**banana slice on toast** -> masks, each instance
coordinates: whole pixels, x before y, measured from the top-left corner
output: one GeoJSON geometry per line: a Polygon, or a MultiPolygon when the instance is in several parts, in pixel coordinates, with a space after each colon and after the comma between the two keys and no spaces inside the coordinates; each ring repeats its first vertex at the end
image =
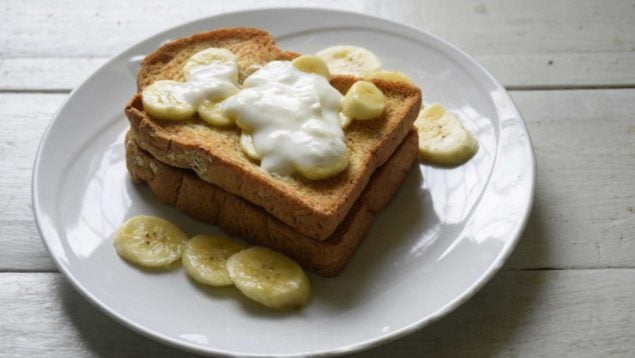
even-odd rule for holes
{"type": "Polygon", "coordinates": [[[188,91],[181,82],[166,80],[156,81],[142,90],[142,100],[144,108],[150,115],[156,118],[168,120],[182,120],[190,118],[196,113],[196,109],[192,104],[187,101],[186,97],[188,91]]]}
{"type": "Polygon", "coordinates": [[[114,245],[117,252],[121,257],[132,263],[148,268],[166,267],[181,258],[184,245],[187,241],[187,235],[176,226],[168,221],[156,217],[139,215],[129,219],[116,231],[114,239],[114,245]]]}
{"type": "MultiPolygon", "coordinates": [[[[201,68],[214,62],[229,63],[237,61],[236,55],[232,52],[223,48],[208,48],[193,55],[188,59],[183,67],[183,72],[186,79],[189,79],[194,72],[201,68]]],[[[238,78],[236,77],[233,82],[237,82],[238,78]]]]}
{"type": "Polygon", "coordinates": [[[437,164],[446,165],[459,165],[470,159],[478,150],[478,142],[463,126],[457,117],[445,109],[442,105],[436,103],[425,107],[421,112],[415,123],[419,136],[419,146],[422,158],[426,161],[437,164]]]}
{"type": "Polygon", "coordinates": [[[255,160],[260,160],[262,159],[261,155],[257,152],[254,146],[253,141],[252,135],[243,131],[241,134],[240,141],[240,145],[244,152],[251,158],[255,160]]]}
{"type": "Polygon", "coordinates": [[[292,65],[299,70],[307,73],[311,73],[323,76],[327,79],[330,77],[329,69],[326,63],[320,58],[314,55],[304,55],[297,58],[292,61],[292,65]]]}
{"type": "Polygon", "coordinates": [[[340,111],[338,114],[338,116],[339,122],[341,127],[345,129],[346,128],[350,125],[353,120],[353,118],[340,111]]]}
{"type": "Polygon", "coordinates": [[[381,68],[381,63],[377,57],[370,51],[361,47],[346,45],[340,45],[327,48],[322,50],[316,54],[319,57],[327,64],[331,74],[350,74],[362,77],[381,68]]]}
{"type": "Polygon", "coordinates": [[[380,116],[384,112],[386,103],[386,98],[382,92],[371,82],[365,81],[356,81],[347,92],[342,101],[342,110],[345,115],[355,119],[364,120],[376,118],[380,116]]]}
{"type": "Polygon", "coordinates": [[[400,71],[392,70],[380,70],[369,73],[365,78],[370,80],[374,79],[378,79],[394,81],[403,82],[409,84],[413,84],[413,82],[407,75],[400,71]]]}
{"type": "Polygon", "coordinates": [[[228,286],[233,284],[227,272],[226,265],[227,259],[234,254],[246,248],[248,246],[227,238],[205,235],[197,235],[188,241],[184,248],[182,259],[183,267],[190,276],[197,281],[204,284],[214,286],[228,286]]]}
{"type": "Polygon", "coordinates": [[[308,279],[300,266],[294,261],[281,253],[262,247],[252,247],[232,255],[227,261],[227,270],[236,287],[249,298],[271,308],[285,310],[298,309],[304,307],[310,298],[310,285],[308,279]]]}
{"type": "Polygon", "coordinates": [[[203,100],[199,105],[197,110],[200,118],[205,122],[211,125],[216,126],[228,126],[234,123],[232,119],[224,115],[221,109],[220,102],[217,102],[209,100],[203,100]]]}

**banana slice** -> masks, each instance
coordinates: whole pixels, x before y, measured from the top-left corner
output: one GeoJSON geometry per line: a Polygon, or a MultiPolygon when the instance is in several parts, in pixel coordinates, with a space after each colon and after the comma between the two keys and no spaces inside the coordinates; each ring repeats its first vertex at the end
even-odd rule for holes
{"type": "Polygon", "coordinates": [[[281,253],[262,247],[252,247],[232,255],[227,261],[227,270],[231,279],[239,290],[248,297],[270,308],[289,310],[302,308],[308,302],[310,295],[310,285],[308,279],[302,269],[297,263],[281,253]]]}
{"type": "Polygon", "coordinates": [[[116,250],[119,255],[128,261],[144,267],[165,267],[181,258],[184,244],[187,242],[187,236],[175,225],[165,220],[151,216],[144,216],[140,215],[131,218],[124,223],[115,233],[114,244],[116,250]]]}
{"type": "Polygon", "coordinates": [[[226,264],[227,259],[232,255],[248,247],[247,246],[227,238],[204,235],[197,235],[188,241],[185,245],[182,260],[183,267],[190,276],[197,281],[204,284],[214,286],[228,286],[234,284],[227,273],[226,264]]]}
{"type": "Polygon", "coordinates": [[[317,53],[317,56],[321,58],[327,64],[331,74],[350,74],[362,77],[371,72],[381,69],[381,63],[377,57],[370,51],[361,47],[346,45],[341,45],[324,49],[317,53]]]}
{"type": "Polygon", "coordinates": [[[378,79],[403,82],[410,84],[413,84],[413,82],[407,75],[402,72],[393,70],[380,70],[369,73],[366,77],[366,79],[378,79]]]}
{"type": "Polygon", "coordinates": [[[256,150],[253,144],[253,139],[251,135],[245,132],[241,133],[240,141],[240,145],[244,152],[251,158],[255,160],[261,160],[261,156],[256,150]]]}
{"type": "Polygon", "coordinates": [[[344,112],[340,112],[338,113],[338,117],[340,124],[341,128],[345,128],[349,126],[353,119],[349,116],[343,113],[344,112]]]}
{"type": "Polygon", "coordinates": [[[436,103],[425,107],[420,113],[415,123],[419,136],[419,148],[423,159],[429,162],[444,165],[458,165],[463,163],[472,157],[478,150],[478,142],[463,126],[456,116],[445,109],[442,105],[436,103]]]}
{"type": "Polygon", "coordinates": [[[220,126],[227,126],[233,124],[233,120],[225,116],[221,110],[220,103],[208,100],[205,100],[199,104],[198,109],[198,113],[201,119],[207,123],[211,125],[220,126]]]}
{"type": "Polygon", "coordinates": [[[186,100],[186,90],[182,83],[176,81],[160,80],[153,83],[142,90],[142,100],[145,111],[155,118],[170,120],[183,120],[192,117],[196,112],[196,108],[186,100]]]}
{"type": "Polygon", "coordinates": [[[355,119],[365,120],[379,117],[385,109],[386,99],[382,92],[371,82],[365,81],[358,81],[353,84],[344,97],[342,103],[342,108],[344,114],[355,119]]]}
{"type": "MultiPolygon", "coordinates": [[[[183,68],[183,72],[186,79],[190,78],[193,72],[213,62],[220,62],[224,63],[231,62],[236,62],[237,58],[235,54],[228,50],[223,48],[208,48],[193,55],[187,60],[183,68]]],[[[237,75],[233,82],[238,81],[237,75]]]]}
{"type": "Polygon", "coordinates": [[[312,55],[304,55],[297,58],[292,61],[292,65],[299,70],[304,72],[309,73],[317,74],[329,79],[330,75],[328,67],[326,63],[320,58],[316,56],[312,55]]]}
{"type": "Polygon", "coordinates": [[[321,166],[317,163],[313,163],[309,166],[304,166],[300,163],[296,163],[294,167],[302,176],[311,180],[319,180],[328,178],[333,176],[341,172],[347,168],[349,164],[349,157],[348,153],[345,155],[341,156],[337,162],[328,166],[321,166]]]}

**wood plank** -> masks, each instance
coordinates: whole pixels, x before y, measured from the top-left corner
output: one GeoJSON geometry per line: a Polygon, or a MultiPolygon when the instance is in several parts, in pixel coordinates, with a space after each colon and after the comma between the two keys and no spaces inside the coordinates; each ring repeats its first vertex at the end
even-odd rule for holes
{"type": "Polygon", "coordinates": [[[106,59],[140,40],[162,30],[200,17],[257,7],[276,6],[307,6],[337,8],[376,15],[432,32],[457,45],[481,61],[503,84],[515,88],[536,87],[599,86],[635,86],[635,8],[631,1],[615,1],[610,5],[592,0],[555,2],[547,0],[527,2],[520,0],[491,0],[475,2],[402,1],[399,6],[378,2],[356,1],[336,2],[323,0],[301,1],[266,0],[255,4],[245,0],[215,3],[212,7],[206,0],[191,0],[185,6],[175,0],[158,3],[148,0],[129,3],[122,0],[93,4],[89,13],[79,0],[68,0],[52,8],[43,0],[32,2],[8,0],[0,11],[5,21],[0,22],[0,33],[3,43],[0,47],[0,72],[6,75],[0,79],[0,89],[70,89],[106,59]]]}
{"type": "Polygon", "coordinates": [[[635,267],[635,167],[635,90],[573,91],[546,91],[512,92],[512,97],[526,120],[532,139],[538,167],[535,200],[531,218],[520,245],[506,267],[523,268],[555,267],[559,268],[582,267],[635,267]]]}
{"type": "MultiPolygon", "coordinates": [[[[631,297],[635,289],[635,269],[615,269],[611,270],[524,271],[502,272],[474,297],[460,308],[441,320],[412,334],[369,351],[351,355],[356,357],[417,356],[453,357],[530,356],[549,356],[562,355],[578,357],[631,356],[635,353],[635,302],[631,297]]],[[[20,356],[109,357],[132,356],[190,356],[150,340],[117,323],[89,304],[64,281],[60,274],[52,273],[0,273],[0,305],[3,309],[0,314],[0,345],[3,349],[0,356],[13,357],[20,356]]]]}
{"type": "MultiPolygon", "coordinates": [[[[635,267],[635,183],[632,179],[635,174],[635,90],[571,90],[567,91],[537,91],[511,92],[526,120],[533,141],[538,162],[536,194],[534,209],[523,238],[506,267],[516,269],[552,267],[562,268],[635,267]]],[[[0,124],[0,163],[4,169],[0,174],[0,217],[0,270],[55,270],[45,252],[34,224],[30,204],[30,179],[34,155],[44,127],[66,96],[59,94],[0,94],[0,112],[5,115],[0,124]],[[20,143],[15,140],[15,133],[21,133],[20,143]]]]}
{"type": "Polygon", "coordinates": [[[54,7],[44,0],[30,1],[8,0],[0,10],[5,21],[0,24],[4,45],[0,52],[5,57],[33,57],[56,56],[70,57],[109,56],[156,32],[194,19],[222,13],[253,8],[284,6],[320,7],[346,9],[380,16],[427,30],[453,42],[474,54],[489,54],[512,53],[522,54],[549,53],[630,52],[635,45],[635,35],[632,31],[635,14],[632,1],[614,1],[609,5],[591,0],[554,2],[547,0],[527,2],[520,0],[489,0],[476,3],[403,0],[398,6],[380,1],[371,2],[360,0],[341,2],[322,0],[301,1],[297,0],[266,0],[255,4],[247,0],[215,3],[212,7],[206,0],[192,0],[185,3],[175,0],[164,1],[159,4],[150,0],[141,0],[130,3],[124,0],[94,3],[88,10],[80,0],[68,0],[54,7]]]}
{"type": "Polygon", "coordinates": [[[54,265],[45,250],[34,222],[31,204],[31,175],[36,152],[41,137],[49,121],[67,96],[63,94],[0,94],[0,113],[3,113],[3,119],[0,123],[0,167],[4,168],[0,172],[0,250],[0,270],[55,270],[54,265]]]}
{"type": "Polygon", "coordinates": [[[522,54],[475,55],[475,59],[491,72],[494,77],[504,86],[509,89],[519,90],[537,88],[560,88],[564,89],[579,87],[635,87],[635,53],[615,53],[611,54],[601,53],[546,53],[544,54],[522,54]]]}
{"type": "Polygon", "coordinates": [[[57,273],[15,273],[13,274],[0,274],[3,289],[0,293],[0,304],[4,308],[0,312],[0,347],[3,347],[0,357],[18,357],[23,356],[44,357],[114,357],[181,356],[181,352],[150,340],[126,328],[100,312],[82,297],[57,273]]]}
{"type": "Polygon", "coordinates": [[[69,91],[73,89],[106,62],[107,58],[10,58],[0,61],[0,90],[7,91],[69,91]]]}
{"type": "Polygon", "coordinates": [[[631,269],[619,270],[516,271],[500,273],[478,294],[455,312],[426,328],[368,353],[360,353],[355,357],[423,357],[547,357],[558,356],[581,357],[626,357],[635,355],[635,301],[631,298],[635,288],[635,272],[631,269]]]}

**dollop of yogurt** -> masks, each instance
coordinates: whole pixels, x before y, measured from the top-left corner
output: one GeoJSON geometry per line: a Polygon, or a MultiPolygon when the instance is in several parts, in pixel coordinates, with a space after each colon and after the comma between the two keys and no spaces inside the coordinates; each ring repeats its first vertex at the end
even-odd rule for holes
{"type": "Polygon", "coordinates": [[[222,62],[216,61],[209,64],[199,66],[189,72],[189,78],[183,85],[183,97],[190,104],[195,106],[203,100],[219,101],[231,96],[238,92],[237,81],[238,68],[236,62],[222,62]]]}
{"type": "Polygon", "coordinates": [[[252,136],[253,147],[261,157],[260,165],[264,170],[283,176],[288,176],[296,172],[310,179],[321,179],[336,175],[348,166],[348,151],[346,146],[344,133],[339,123],[338,112],[341,106],[342,96],[323,76],[299,71],[288,61],[272,61],[252,74],[244,81],[242,91],[222,102],[221,109],[224,115],[235,119],[238,126],[246,133],[252,136]]]}

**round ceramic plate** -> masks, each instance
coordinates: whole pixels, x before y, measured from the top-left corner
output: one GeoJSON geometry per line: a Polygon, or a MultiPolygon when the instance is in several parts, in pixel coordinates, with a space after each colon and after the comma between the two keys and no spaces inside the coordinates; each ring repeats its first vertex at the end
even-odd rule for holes
{"type": "Polygon", "coordinates": [[[45,244],[61,272],[85,297],[115,319],[150,337],[195,352],[233,355],[286,356],[337,353],[364,349],[415,330],[450,312],[476,292],[501,266],[514,247],[526,222],[532,202],[534,182],[534,161],[530,141],[522,119],[503,87],[468,55],[437,37],[385,20],[357,14],[318,9],[269,9],[227,14],[198,20],[158,34],[132,47],[105,64],[72,93],[45,133],[35,163],[33,182],[34,211],[45,244]],[[425,103],[440,102],[458,115],[481,144],[477,155],[464,165],[449,169],[417,164],[388,208],[378,216],[362,246],[340,277],[326,279],[311,275],[314,296],[305,310],[289,313],[272,312],[241,296],[234,288],[203,288],[193,283],[181,269],[160,273],[147,272],[131,266],[118,257],[112,245],[113,232],[127,218],[137,214],[153,214],[173,221],[190,234],[219,232],[217,228],[199,223],[158,202],[145,186],[133,184],[125,169],[123,138],[129,124],[123,114],[123,106],[136,89],[134,77],[139,56],[152,52],[163,42],[213,28],[252,26],[272,32],[281,48],[307,54],[335,44],[352,44],[365,47],[377,54],[386,69],[398,69],[409,75],[423,90],[425,103]]]}

